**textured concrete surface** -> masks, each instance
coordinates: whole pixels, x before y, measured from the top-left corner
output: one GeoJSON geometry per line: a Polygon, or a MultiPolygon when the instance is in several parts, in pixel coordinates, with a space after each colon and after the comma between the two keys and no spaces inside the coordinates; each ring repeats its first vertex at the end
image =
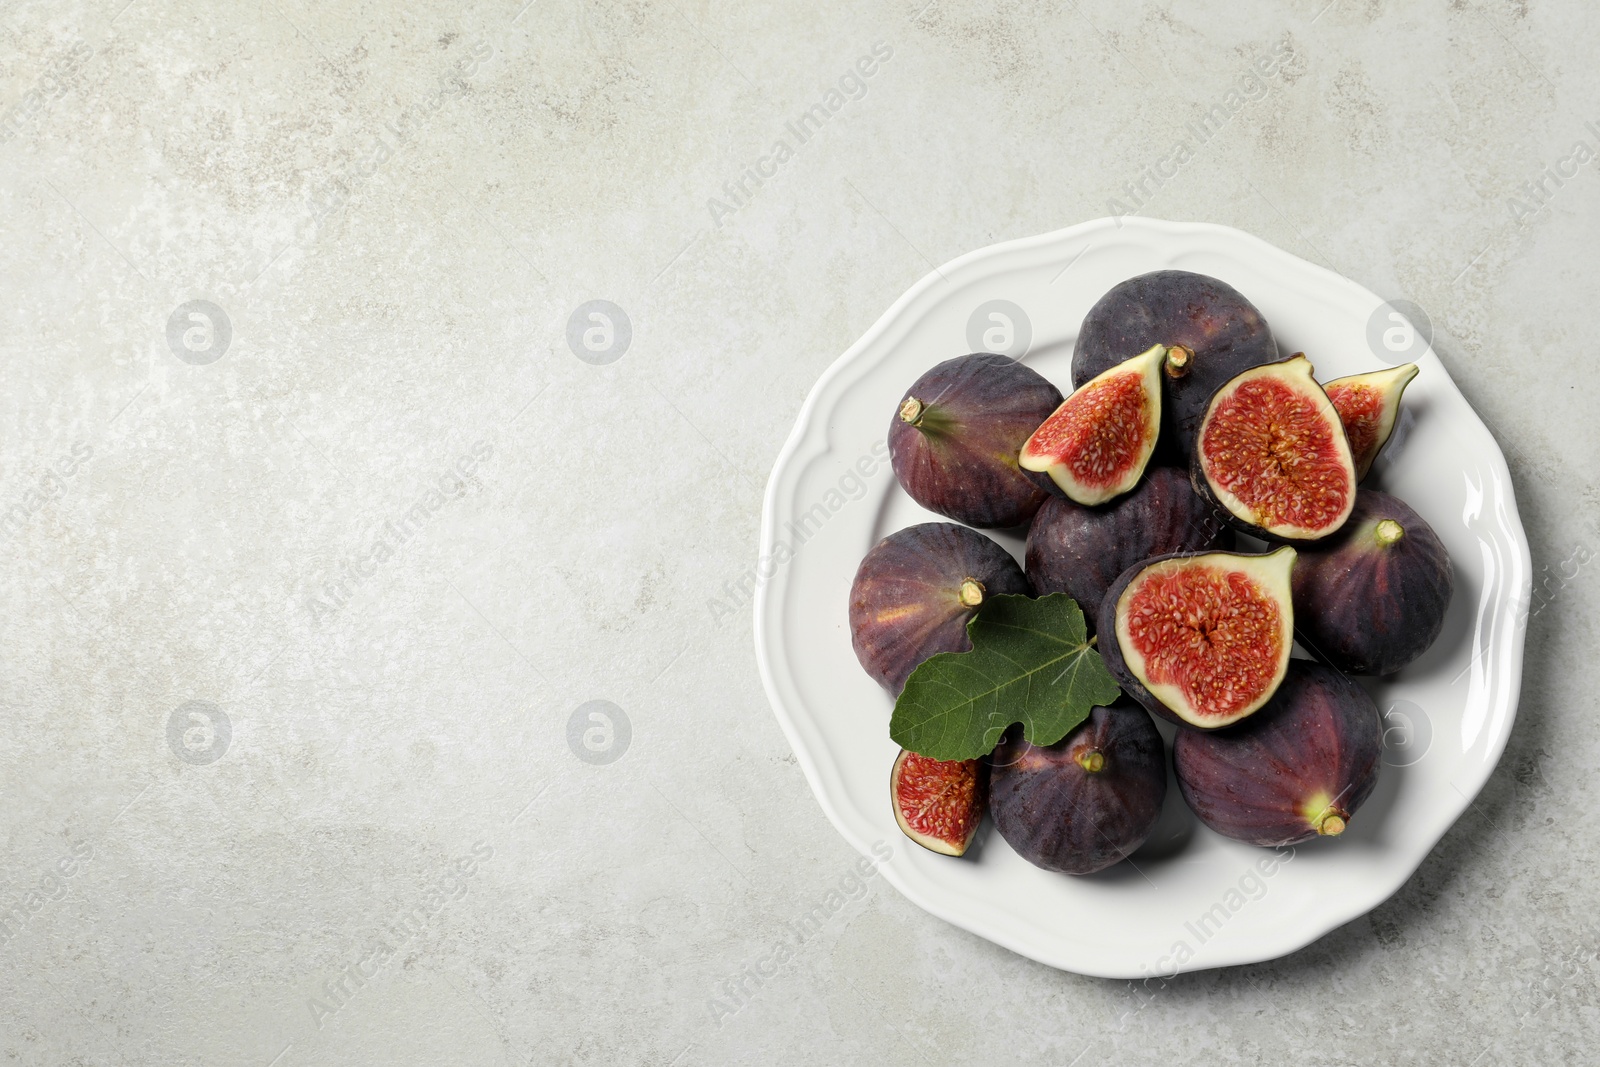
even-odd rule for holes
{"type": "Polygon", "coordinates": [[[1597,573],[1594,248],[1600,243],[1600,109],[1589,86],[1600,15],[1556,0],[1356,0],[843,4],[469,0],[464,4],[74,0],[10,5],[0,17],[0,528],[0,904],[0,1064],[1127,1063],[1492,1064],[1592,1062],[1600,1025],[1595,824],[1597,573]],[[764,478],[815,376],[933,263],[1110,211],[1234,224],[1426,311],[1441,355],[1508,451],[1538,571],[1520,720],[1503,764],[1479,801],[1395,899],[1292,958],[1182,978],[1156,992],[1050,971],[941,923],[867,876],[821,815],[765,702],[752,656],[748,601],[723,589],[752,564],[764,478]],[[845,902],[819,930],[796,924],[832,891],[845,902]],[[1229,117],[1203,142],[1191,126],[1220,102],[1229,117]],[[787,126],[819,102],[829,116],[799,138],[787,126]]]}

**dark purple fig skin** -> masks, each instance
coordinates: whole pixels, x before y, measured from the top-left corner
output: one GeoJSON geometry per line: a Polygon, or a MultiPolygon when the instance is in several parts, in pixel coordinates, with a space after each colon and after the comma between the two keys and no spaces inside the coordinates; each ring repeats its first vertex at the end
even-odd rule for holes
{"type": "Polygon", "coordinates": [[[1017,526],[1029,521],[1048,494],[1017,465],[1022,445],[1064,399],[1058,389],[1035,371],[1004,355],[977,353],[946,360],[928,371],[908,390],[891,418],[888,440],[894,472],[901,486],[921,507],[972,526],[990,528],[1017,526]],[[922,408],[912,421],[905,419],[906,404],[915,398],[922,408]]]}
{"type": "Polygon", "coordinates": [[[981,534],[953,523],[920,524],[889,535],[871,549],[859,566],[850,592],[849,613],[853,648],[863,668],[896,698],[915,667],[936,653],[969,651],[972,647],[965,626],[978,607],[962,601],[962,586],[969,579],[981,585],[983,598],[1003,594],[1029,594],[1029,587],[1023,571],[1003,547],[981,534]],[[883,619],[883,613],[895,613],[895,618],[883,619]]]}
{"type": "Polygon", "coordinates": [[[1158,555],[1225,549],[1231,542],[1220,508],[1208,507],[1194,492],[1184,473],[1172,467],[1150,469],[1135,490],[1105,505],[1090,508],[1061,497],[1052,497],[1041,506],[1029,529],[1026,544],[1025,569],[1036,596],[1062,591],[1077,601],[1094,627],[1106,592],[1128,568],[1158,555]]]}
{"type": "Polygon", "coordinates": [[[1353,513],[1338,533],[1300,549],[1292,577],[1297,636],[1307,649],[1343,671],[1369,675],[1391,674],[1418,659],[1440,635],[1453,591],[1453,572],[1448,553],[1432,528],[1399,498],[1374,490],[1359,488],[1353,513]],[[1379,528],[1386,520],[1399,525],[1401,536],[1390,544],[1381,543],[1393,528],[1379,528]]]}
{"type": "Polygon", "coordinates": [[[1047,472],[1035,472],[1018,467],[1021,473],[1046,493],[1048,497],[1059,499],[1069,499],[1047,472]]]}
{"type": "Polygon", "coordinates": [[[1045,748],[1031,745],[1013,728],[991,756],[990,813],[1000,834],[1020,856],[1043,869],[1077,875],[1090,874],[1112,866],[1136,850],[1150,835],[1160,814],[1167,787],[1163,742],[1147,712],[1126,698],[1108,707],[1093,707],[1089,717],[1061,741],[1045,748]],[[1100,752],[1104,765],[1092,773],[1077,761],[1091,750],[1100,752]]]}
{"type": "Polygon", "coordinates": [[[1185,457],[1192,455],[1194,438],[1213,392],[1241,371],[1279,358],[1272,331],[1258,310],[1239,292],[1216,278],[1180,270],[1164,270],[1138,276],[1114,286],[1091,308],[1082,325],[1074,353],[1072,376],[1077,385],[1156,344],[1184,347],[1194,355],[1182,377],[1164,374],[1163,439],[1176,446],[1185,457]]]}
{"type": "Polygon", "coordinates": [[[1361,687],[1327,665],[1295,659],[1277,693],[1259,712],[1235,726],[1215,732],[1179,731],[1173,750],[1174,768],[1181,792],[1190,808],[1210,829],[1233,839],[1268,847],[1298,843],[1320,835],[1302,807],[1319,794],[1327,798],[1345,824],[1375,789],[1383,748],[1383,725],[1377,706],[1361,687]]]}

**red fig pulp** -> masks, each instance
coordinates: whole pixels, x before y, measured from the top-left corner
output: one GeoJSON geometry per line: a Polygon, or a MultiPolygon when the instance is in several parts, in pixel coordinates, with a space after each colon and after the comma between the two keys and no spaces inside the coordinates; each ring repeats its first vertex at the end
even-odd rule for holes
{"type": "Polygon", "coordinates": [[[907,837],[926,848],[945,855],[960,856],[965,852],[981,822],[987,802],[988,766],[981,760],[939,761],[902,749],[891,770],[890,791],[897,823],[907,837]]]}
{"type": "Polygon", "coordinates": [[[1099,647],[1106,666],[1123,690],[1151,711],[1176,723],[1202,729],[1219,729],[1252,715],[1273,696],[1287,667],[1293,639],[1293,611],[1289,579],[1296,550],[1286,547],[1262,556],[1220,552],[1162,557],[1130,568],[1109,591],[1101,607],[1099,647]]]}
{"type": "Polygon", "coordinates": [[[1069,499],[1084,505],[1099,505],[1132,489],[1140,479],[1155,447],[1161,419],[1161,371],[1168,349],[1158,345],[1111,368],[1076,389],[1031,435],[1021,450],[1019,463],[1026,470],[1046,472],[1069,499]]]}
{"type": "Polygon", "coordinates": [[[1339,378],[1324,384],[1324,390],[1339,415],[1347,436],[1358,480],[1364,479],[1393,432],[1405,388],[1418,373],[1417,364],[1406,364],[1399,367],[1339,378]]]}
{"type": "Polygon", "coordinates": [[[1334,533],[1347,519],[1355,499],[1356,473],[1349,446],[1339,415],[1314,379],[1310,362],[1301,354],[1287,360],[1250,369],[1232,379],[1215,394],[1201,424],[1192,468],[1196,489],[1215,499],[1244,531],[1274,539],[1313,540],[1334,533]]]}

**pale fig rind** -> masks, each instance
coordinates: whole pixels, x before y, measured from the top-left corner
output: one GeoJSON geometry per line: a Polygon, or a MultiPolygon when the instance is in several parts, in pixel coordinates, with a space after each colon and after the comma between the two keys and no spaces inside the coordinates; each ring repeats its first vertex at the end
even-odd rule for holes
{"type": "Polygon", "coordinates": [[[1076,875],[1091,874],[1114,865],[1139,848],[1154,830],[1166,795],[1167,781],[1163,741],[1146,711],[1126,697],[1107,707],[1094,707],[1086,720],[1055,745],[1035,746],[1023,739],[1021,730],[1012,729],[993,753],[990,810],[998,832],[1018,854],[1040,868],[1076,875]]]}
{"type": "Polygon", "coordinates": [[[1161,420],[1162,372],[1168,350],[1157,345],[1107,370],[1075,389],[1030,436],[1020,451],[1019,464],[1025,470],[1046,473],[1070,500],[1089,506],[1100,505],[1129,491],[1138,483],[1156,447],[1161,420]]]}
{"type": "Polygon", "coordinates": [[[1294,660],[1274,698],[1252,718],[1229,730],[1207,733],[1180,731],[1173,746],[1173,764],[1180,790],[1190,808],[1205,825],[1227,837],[1263,847],[1283,846],[1341,834],[1376,786],[1383,749],[1383,724],[1377,706],[1361,687],[1332,668],[1305,660],[1294,660]]]}
{"type": "Polygon", "coordinates": [[[1276,343],[1264,317],[1240,292],[1217,278],[1182,270],[1162,270],[1127,279],[1104,294],[1086,314],[1074,349],[1073,383],[1083,383],[1150,345],[1166,345],[1170,351],[1164,374],[1164,441],[1169,441],[1187,460],[1200,420],[1214,391],[1240,371],[1280,358],[1276,343]]]}
{"type": "Polygon", "coordinates": [[[1018,454],[1025,440],[1062,401],[1061,391],[1034,370],[1004,355],[976,353],[946,360],[927,371],[908,389],[891,418],[888,437],[892,468],[900,485],[921,507],[979,529],[1009,527],[1027,523],[1048,494],[1017,465],[1018,454]]]}
{"type": "Polygon", "coordinates": [[[1191,480],[1197,492],[1223,509],[1237,529],[1273,541],[1312,541],[1336,532],[1348,517],[1356,496],[1356,469],[1339,415],[1314,377],[1311,363],[1301,354],[1279,362],[1251,368],[1232,379],[1214,394],[1200,427],[1191,464],[1191,480]]]}
{"type": "Polygon", "coordinates": [[[1292,571],[1296,550],[1286,546],[1265,554],[1222,552],[1172,554],[1139,563],[1121,575],[1102,601],[1097,641],[1104,663],[1123,691],[1156,715],[1182,726],[1203,730],[1220,729],[1250,717],[1268,702],[1281,682],[1293,643],[1292,571]]]}
{"type": "Polygon", "coordinates": [[[897,825],[910,840],[934,852],[951,856],[962,856],[975,836],[987,807],[990,770],[985,760],[939,761],[903,749],[891,767],[890,794],[897,825]]]}
{"type": "Polygon", "coordinates": [[[1185,473],[1173,467],[1153,467],[1134,490],[1101,507],[1087,507],[1057,496],[1044,502],[1029,528],[1026,544],[1025,569],[1035,595],[1059,592],[1069,594],[1082,608],[1091,626],[1097,625],[1101,604],[1109,588],[1129,567],[1157,556],[1227,548],[1232,536],[1219,510],[1197,497],[1185,473]]]}
{"type": "Polygon", "coordinates": [[[1391,438],[1399,413],[1403,394],[1408,384],[1417,376],[1419,369],[1413,362],[1401,366],[1339,378],[1324,383],[1324,390],[1340,416],[1350,445],[1358,482],[1366,477],[1376,459],[1391,438]]]}
{"type": "Polygon", "coordinates": [[[937,652],[967,652],[972,646],[965,626],[986,597],[1001,594],[1026,594],[1031,590],[1025,574],[1006,550],[985,535],[952,523],[924,523],[892,533],[872,548],[860,563],[850,591],[849,616],[853,648],[862,667],[892,695],[897,697],[914,668],[937,652]]]}
{"type": "Polygon", "coordinates": [[[1293,571],[1296,632],[1307,649],[1341,670],[1365,675],[1385,675],[1400,670],[1422,656],[1441,633],[1453,591],[1453,570],[1446,547],[1422,517],[1396,497],[1375,490],[1361,489],[1350,519],[1336,536],[1303,548],[1293,571]]]}

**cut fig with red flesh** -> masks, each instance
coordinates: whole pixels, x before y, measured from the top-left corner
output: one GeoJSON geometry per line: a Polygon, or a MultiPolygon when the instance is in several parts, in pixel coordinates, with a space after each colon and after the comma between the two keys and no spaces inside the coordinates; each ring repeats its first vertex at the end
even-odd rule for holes
{"type": "Polygon", "coordinates": [[[1348,440],[1358,480],[1364,479],[1378,455],[1390,439],[1399,413],[1402,396],[1406,387],[1418,374],[1417,364],[1406,364],[1398,367],[1344,377],[1325,383],[1323,388],[1339,415],[1348,440]]]}
{"type": "Polygon", "coordinates": [[[1059,592],[1069,594],[1081,606],[1090,625],[1095,626],[1106,591],[1130,566],[1156,556],[1226,548],[1231,536],[1219,510],[1200,500],[1183,471],[1170,467],[1151,467],[1135,490],[1101,507],[1087,507],[1056,496],[1046,501],[1030,525],[1026,543],[1025,570],[1036,596],[1059,592]]]}
{"type": "Polygon", "coordinates": [[[1153,713],[1178,724],[1204,730],[1229,726],[1257,712],[1277,690],[1288,664],[1293,641],[1291,572],[1297,552],[1286,546],[1263,556],[1218,552],[1161,556],[1129,569],[1109,590],[1102,604],[1097,639],[1104,663],[1120,686],[1153,713]]]}
{"type": "Polygon", "coordinates": [[[1197,492],[1221,505],[1240,530],[1273,540],[1312,540],[1334,534],[1346,520],[1356,500],[1356,471],[1339,414],[1313,376],[1312,364],[1301,354],[1287,360],[1247,370],[1229,381],[1214,395],[1200,428],[1190,473],[1197,492]]]}
{"type": "Polygon", "coordinates": [[[1046,472],[1069,499],[1084,505],[1098,505],[1129,491],[1138,483],[1155,448],[1161,420],[1161,371],[1168,349],[1158,344],[1104,372],[1077,388],[1031,435],[1020,451],[1020,466],[1027,471],[1046,472]]]}
{"type": "Polygon", "coordinates": [[[950,523],[924,523],[890,534],[870,550],[859,566],[850,591],[849,615],[853,648],[863,668],[896,698],[915,667],[938,652],[968,652],[972,647],[965,625],[988,595],[1030,593],[1030,586],[1021,568],[1005,549],[981,533],[950,523]]]}
{"type": "Polygon", "coordinates": [[[1337,535],[1302,549],[1292,574],[1296,629],[1307,649],[1341,670],[1368,675],[1389,675],[1418,659],[1441,633],[1453,590],[1452,566],[1446,549],[1432,528],[1408,505],[1388,494],[1362,488],[1350,518],[1337,535]]]}
{"type": "Polygon", "coordinates": [[[1026,439],[1061,402],[1061,392],[1039,373],[1002,354],[976,353],[944,361],[923,374],[904,395],[891,421],[888,436],[892,467],[901,486],[922,508],[979,528],[1009,527],[1027,523],[1048,494],[1018,467],[1018,454],[1026,439]]]}
{"type": "Polygon", "coordinates": [[[1296,659],[1272,701],[1251,719],[1230,730],[1213,733],[1180,731],[1174,743],[1173,764],[1180,790],[1192,811],[1211,829],[1230,838],[1265,847],[1295,844],[1320,836],[1339,836],[1375,788],[1383,750],[1383,725],[1377,706],[1361,687],[1330,667],[1296,659]]]}
{"type": "Polygon", "coordinates": [[[1146,711],[1125,697],[1109,707],[1093,707],[1088,718],[1056,744],[1036,747],[1025,740],[1020,729],[1012,729],[994,752],[990,808],[997,830],[1018,854],[1040,868],[1077,875],[1090,874],[1112,866],[1140,847],[1154,829],[1166,794],[1167,784],[1163,741],[1146,711]]]}
{"type": "Polygon", "coordinates": [[[932,851],[951,856],[962,856],[975,835],[987,806],[989,768],[984,760],[939,761],[902,749],[891,770],[890,789],[896,820],[902,831],[913,841],[932,851]]]}
{"type": "Polygon", "coordinates": [[[1164,371],[1164,441],[1170,441],[1186,461],[1192,452],[1196,432],[1214,391],[1234,376],[1248,368],[1277,360],[1280,356],[1270,328],[1258,310],[1238,291],[1217,278],[1182,270],[1162,270],[1127,279],[1110,289],[1086,314],[1075,346],[1072,371],[1074,383],[1082,384],[1135,353],[1157,344],[1170,348],[1164,371]]]}

